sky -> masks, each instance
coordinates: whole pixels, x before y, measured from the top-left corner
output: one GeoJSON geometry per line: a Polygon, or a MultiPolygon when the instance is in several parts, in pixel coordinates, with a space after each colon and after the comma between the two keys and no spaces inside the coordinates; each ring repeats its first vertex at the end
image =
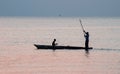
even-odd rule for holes
{"type": "Polygon", "coordinates": [[[54,17],[62,15],[60,16],[76,17],[80,17],[78,16],[85,17],[120,17],[120,0],[0,0],[0,16],[28,16],[45,17],[54,17]]]}

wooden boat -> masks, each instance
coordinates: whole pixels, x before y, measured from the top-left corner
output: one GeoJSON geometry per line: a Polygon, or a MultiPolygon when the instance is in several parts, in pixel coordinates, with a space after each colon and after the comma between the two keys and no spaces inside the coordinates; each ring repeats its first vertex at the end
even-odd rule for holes
{"type": "MultiPolygon", "coordinates": [[[[34,46],[38,49],[49,49],[47,50],[52,49],[62,49],[75,50],[80,50],[85,49],[85,47],[73,46],[57,46],[53,47],[52,45],[42,45],[34,44],[34,46]]],[[[87,48],[90,49],[94,49],[91,47],[87,48]]]]}

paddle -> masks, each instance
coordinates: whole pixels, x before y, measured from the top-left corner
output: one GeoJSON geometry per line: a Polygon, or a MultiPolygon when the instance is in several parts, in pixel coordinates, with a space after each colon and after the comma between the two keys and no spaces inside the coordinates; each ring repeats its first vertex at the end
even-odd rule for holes
{"type": "Polygon", "coordinates": [[[83,32],[85,32],[84,28],[83,27],[81,19],[79,19],[83,32]]]}

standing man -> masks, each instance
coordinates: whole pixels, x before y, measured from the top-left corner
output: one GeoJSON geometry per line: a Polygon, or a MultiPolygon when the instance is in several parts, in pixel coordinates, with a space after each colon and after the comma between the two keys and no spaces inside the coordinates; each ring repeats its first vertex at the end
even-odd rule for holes
{"type": "Polygon", "coordinates": [[[85,32],[85,29],[84,31],[85,43],[85,49],[86,53],[89,53],[89,32],[85,32]]]}
{"type": "Polygon", "coordinates": [[[83,27],[82,23],[83,22],[79,19],[82,29],[84,33],[85,41],[85,49],[86,53],[89,53],[89,32],[86,32],[83,27]]]}

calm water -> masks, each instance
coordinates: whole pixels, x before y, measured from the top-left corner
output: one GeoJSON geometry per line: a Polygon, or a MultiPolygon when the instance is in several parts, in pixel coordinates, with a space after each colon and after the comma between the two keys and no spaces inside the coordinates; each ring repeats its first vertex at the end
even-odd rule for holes
{"type": "Polygon", "coordinates": [[[87,54],[83,51],[85,50],[57,50],[55,53],[51,50],[36,50],[36,49],[33,45],[34,43],[39,44],[51,44],[51,43],[55,37],[57,40],[58,45],[67,45],[84,46],[84,38],[80,23],[79,22],[79,18],[0,18],[0,74],[52,74],[120,74],[120,18],[82,18],[82,22],[85,29],[85,30],[90,32],[90,44],[94,49],[89,52],[91,53],[87,54]]]}

